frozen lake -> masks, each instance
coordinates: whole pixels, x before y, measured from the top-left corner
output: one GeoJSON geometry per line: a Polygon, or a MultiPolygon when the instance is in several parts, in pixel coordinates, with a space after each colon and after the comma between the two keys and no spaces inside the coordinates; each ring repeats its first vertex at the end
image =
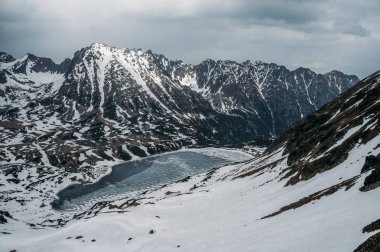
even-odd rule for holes
{"type": "Polygon", "coordinates": [[[58,193],[59,199],[52,204],[55,209],[67,211],[79,211],[87,209],[97,202],[108,200],[116,200],[149,189],[157,188],[163,185],[175,182],[189,176],[195,175],[235,162],[250,159],[252,156],[240,151],[215,148],[205,148],[201,149],[187,149],[154,156],[137,160],[129,161],[112,167],[111,173],[103,177],[98,181],[92,184],[78,184],[69,186],[58,193]]]}

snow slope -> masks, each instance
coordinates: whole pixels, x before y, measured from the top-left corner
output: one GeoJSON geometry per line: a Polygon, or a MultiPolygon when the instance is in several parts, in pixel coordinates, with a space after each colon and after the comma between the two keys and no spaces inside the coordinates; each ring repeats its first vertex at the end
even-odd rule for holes
{"type": "MultiPolygon", "coordinates": [[[[240,164],[226,167],[219,170],[206,182],[201,182],[207,175],[193,177],[187,182],[175,184],[140,196],[137,202],[141,205],[118,209],[110,206],[103,208],[97,216],[92,218],[84,218],[71,222],[62,228],[52,229],[33,230],[19,222],[12,222],[3,230],[13,234],[0,236],[0,243],[4,250],[31,251],[123,251],[297,251],[351,251],[370,235],[361,233],[361,228],[379,217],[380,205],[372,203],[380,200],[379,189],[364,194],[358,190],[364,178],[359,178],[356,184],[348,190],[340,189],[334,194],[300,207],[266,219],[261,219],[287,205],[311,194],[329,187],[360,173],[360,169],[364,161],[363,150],[354,150],[351,155],[360,160],[347,169],[346,165],[351,159],[333,170],[320,175],[308,181],[289,187],[284,187],[286,180],[279,181],[280,174],[288,165],[283,161],[274,168],[255,176],[233,179],[234,177],[255,167],[283,159],[281,151],[271,156],[240,164]],[[191,191],[195,183],[198,187],[191,191]]],[[[116,206],[124,204],[125,200],[111,203],[116,206]]],[[[380,136],[373,140],[379,144],[380,136]]]]}

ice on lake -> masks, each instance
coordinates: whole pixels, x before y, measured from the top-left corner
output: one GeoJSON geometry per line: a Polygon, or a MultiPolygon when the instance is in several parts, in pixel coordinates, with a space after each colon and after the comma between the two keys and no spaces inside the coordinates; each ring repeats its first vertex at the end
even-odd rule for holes
{"type": "Polygon", "coordinates": [[[53,205],[56,209],[68,211],[81,211],[87,209],[97,202],[108,200],[115,200],[141,192],[150,189],[157,188],[163,185],[175,182],[184,178],[206,172],[214,168],[217,168],[234,162],[243,161],[253,157],[241,151],[215,148],[203,148],[201,149],[187,149],[126,162],[112,167],[111,173],[103,177],[93,184],[78,184],[69,186],[58,193],[59,200],[55,201],[53,205]]]}

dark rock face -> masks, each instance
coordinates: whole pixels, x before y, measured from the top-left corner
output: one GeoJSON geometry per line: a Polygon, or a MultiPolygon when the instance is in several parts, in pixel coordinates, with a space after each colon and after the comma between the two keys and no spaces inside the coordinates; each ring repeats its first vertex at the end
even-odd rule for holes
{"type": "Polygon", "coordinates": [[[2,84],[7,83],[7,79],[5,71],[0,71],[0,84],[2,84]]]}
{"type": "Polygon", "coordinates": [[[376,252],[380,251],[380,233],[377,233],[369,238],[356,249],[355,248],[354,252],[376,252]]]}
{"type": "Polygon", "coordinates": [[[266,144],[290,125],[331,99],[356,82],[358,78],[337,72],[319,75],[307,69],[288,70],[284,67],[260,62],[205,61],[195,66],[169,60],[162,55],[139,49],[119,49],[97,43],[76,52],[71,60],[67,59],[60,64],[56,64],[50,59],[29,54],[18,60],[1,53],[2,62],[9,62],[0,69],[0,94],[2,122],[0,126],[5,129],[0,134],[0,140],[6,144],[0,148],[0,159],[8,163],[13,157],[35,163],[63,167],[68,171],[77,171],[79,167],[91,166],[102,160],[127,160],[135,156],[142,157],[187,146],[241,146],[245,144],[266,144]]]}
{"type": "Polygon", "coordinates": [[[380,219],[377,220],[369,224],[363,228],[363,233],[364,233],[368,232],[366,233],[372,232],[378,230],[380,230],[380,219]]]}
{"type": "Polygon", "coordinates": [[[0,62],[7,63],[14,61],[15,61],[15,58],[11,55],[4,52],[0,52],[0,62]]]}
{"type": "Polygon", "coordinates": [[[367,177],[366,178],[364,184],[366,186],[380,181],[380,169],[376,168],[378,169],[374,169],[371,174],[367,177]]]}
{"type": "Polygon", "coordinates": [[[8,218],[12,218],[12,217],[8,212],[4,211],[0,211],[0,224],[4,224],[8,222],[7,218],[8,220],[8,218]]]}
{"type": "Polygon", "coordinates": [[[366,160],[361,171],[363,173],[372,170],[372,172],[365,178],[364,185],[360,190],[364,191],[368,191],[376,188],[380,186],[380,155],[376,156],[370,155],[366,157],[366,160]]]}
{"type": "Polygon", "coordinates": [[[380,186],[380,168],[377,168],[372,171],[370,175],[365,178],[364,185],[361,189],[363,191],[367,191],[372,190],[380,186]]]}
{"type": "Polygon", "coordinates": [[[363,173],[373,169],[380,169],[380,158],[376,157],[372,155],[370,155],[366,157],[365,163],[362,168],[361,171],[363,173]]]}
{"type": "Polygon", "coordinates": [[[61,65],[59,65],[55,64],[52,60],[48,58],[38,57],[32,54],[27,54],[21,61],[14,64],[13,69],[12,69],[14,73],[24,74],[28,74],[27,69],[30,68],[30,71],[35,72],[51,72],[62,73],[66,72],[67,62],[61,65]]]}

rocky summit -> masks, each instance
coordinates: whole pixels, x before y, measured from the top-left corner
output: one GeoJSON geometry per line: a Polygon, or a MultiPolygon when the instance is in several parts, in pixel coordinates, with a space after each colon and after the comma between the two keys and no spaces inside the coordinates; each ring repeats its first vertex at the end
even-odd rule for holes
{"type": "Polygon", "coordinates": [[[323,75],[315,73],[309,69],[301,68],[291,71],[282,66],[260,62],[242,62],[206,60],[198,65],[186,64],[179,60],[173,61],[147,50],[135,49],[120,49],[95,42],[90,46],[77,51],[72,58],[57,64],[50,59],[28,54],[18,60],[5,53],[0,53],[0,164],[27,163],[65,168],[66,171],[77,171],[103,161],[128,160],[136,156],[141,157],[187,146],[242,146],[249,143],[266,144],[289,127],[351,87],[358,81],[358,77],[333,71],[323,75]]]}

